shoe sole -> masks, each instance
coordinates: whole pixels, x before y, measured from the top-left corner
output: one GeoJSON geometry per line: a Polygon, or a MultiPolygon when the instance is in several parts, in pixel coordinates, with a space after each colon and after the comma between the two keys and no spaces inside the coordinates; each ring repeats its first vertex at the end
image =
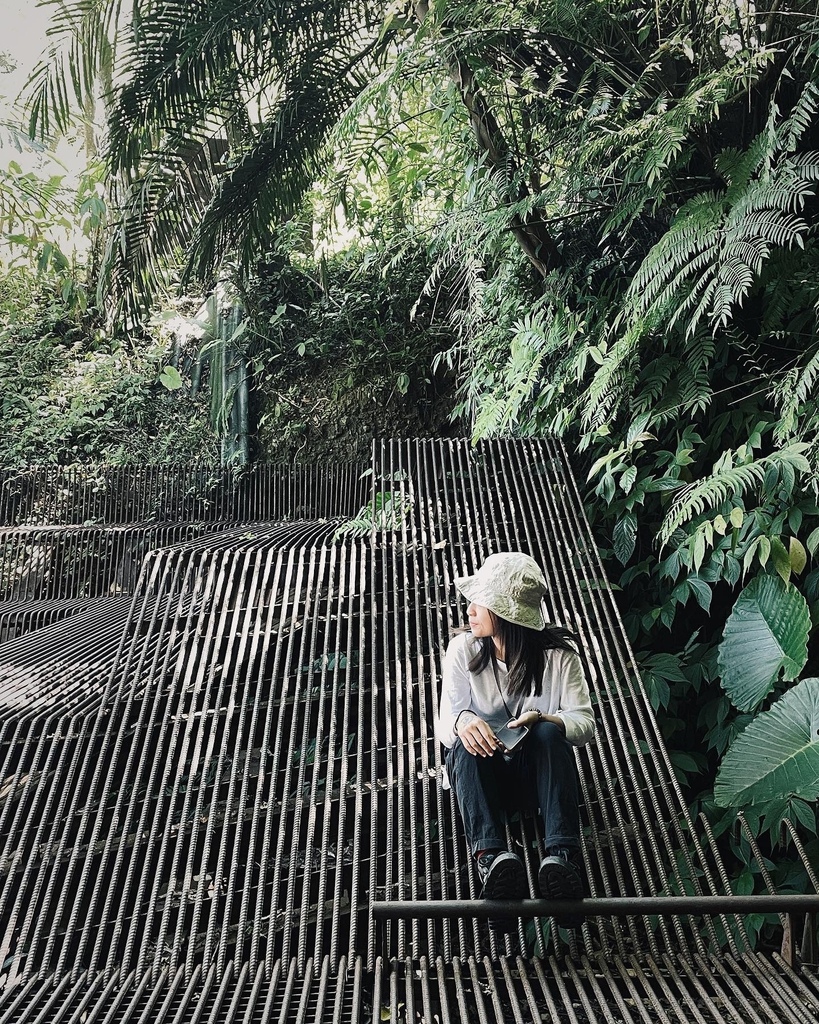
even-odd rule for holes
{"type": "MultiPolygon", "coordinates": [[[[538,882],[541,895],[545,899],[563,900],[572,899],[582,899],[584,894],[582,878],[577,870],[559,858],[547,858],[540,866],[538,877],[538,882]]],[[[570,928],[577,928],[582,926],[584,918],[578,915],[564,915],[554,918],[559,926],[570,928]]]]}
{"type": "MultiPolygon", "coordinates": [[[[499,900],[516,900],[526,898],[529,894],[525,869],[521,861],[512,854],[505,857],[499,857],[492,866],[481,893],[482,899],[499,900]]],[[[489,919],[489,927],[495,932],[507,934],[517,929],[517,917],[489,919]]]]}

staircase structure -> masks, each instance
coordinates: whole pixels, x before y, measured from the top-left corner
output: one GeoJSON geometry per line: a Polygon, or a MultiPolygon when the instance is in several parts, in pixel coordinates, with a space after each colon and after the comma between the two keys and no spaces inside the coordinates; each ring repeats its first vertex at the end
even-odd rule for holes
{"type": "MultiPolygon", "coordinates": [[[[814,921],[781,898],[782,950],[756,951],[743,913],[728,912],[729,881],[712,827],[687,812],[617,613],[564,452],[556,441],[518,440],[471,445],[460,441],[394,441],[376,445],[371,466],[259,466],[247,471],[110,470],[5,472],[0,479],[0,888],[0,1024],[161,1024],[420,1021],[728,1024],[813,1024],[819,1017],[814,921]],[[552,620],[571,626],[584,642],[599,733],[577,756],[583,803],[583,853],[592,899],[602,900],[580,930],[566,931],[532,911],[510,937],[497,938],[469,907],[480,889],[454,803],[441,784],[442,757],[433,732],[443,648],[464,614],[451,582],[502,549],[527,551],[545,568],[552,620]],[[653,897],[690,897],[659,915],[653,897]],[[450,908],[438,918],[422,912],[433,903],[450,908]]],[[[542,843],[535,820],[510,820],[507,836],[535,879],[542,843]]],[[[777,896],[748,824],[739,815],[736,826],[772,896],[777,896]]],[[[819,879],[793,825],[785,822],[811,891],[819,895],[819,879]]]]}

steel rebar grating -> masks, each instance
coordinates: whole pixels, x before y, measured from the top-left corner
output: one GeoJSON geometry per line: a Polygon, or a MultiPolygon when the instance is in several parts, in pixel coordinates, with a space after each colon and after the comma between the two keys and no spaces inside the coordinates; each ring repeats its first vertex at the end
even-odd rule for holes
{"type": "MultiPolygon", "coordinates": [[[[275,467],[261,467],[261,486],[237,508],[232,481],[208,484],[209,517],[181,498],[156,511],[156,495],[186,495],[190,477],[116,471],[99,515],[102,527],[136,527],[151,509],[159,518],[127,594],[99,588],[74,614],[0,644],[0,1021],[5,1022],[466,1020],[722,1022],[814,1021],[819,1010],[816,971],[791,968],[781,957],[752,952],[741,917],[593,918],[579,931],[557,933],[551,921],[528,922],[502,944],[476,920],[374,923],[369,912],[374,899],[462,898],[476,895],[476,881],[451,796],[441,788],[441,758],[432,731],[441,650],[462,614],[450,583],[497,549],[529,550],[545,567],[553,596],[552,617],[578,629],[588,652],[600,734],[578,757],[584,801],[584,855],[593,895],[727,892],[725,872],[709,824],[689,818],[642,689],[563,454],[551,441],[499,441],[473,448],[465,442],[391,442],[378,447],[366,482],[374,523],[366,536],[338,530],[369,501],[358,472],[337,468],[302,474],[306,490],[269,498],[275,467]]],[[[75,513],[47,473],[6,506],[28,530],[37,507],[40,527],[86,522],[89,505],[75,513]]],[[[541,850],[536,822],[526,818],[509,823],[509,838],[534,872],[541,850]]],[[[75,568],[61,600],[79,599],[103,557],[75,568]]],[[[79,504],[96,494],[81,481],[68,490],[79,504]]]]}
{"type": "Polygon", "coordinates": [[[8,526],[67,526],[116,525],[153,522],[220,522],[275,521],[354,515],[368,494],[368,488],[362,485],[362,474],[368,467],[354,463],[339,463],[332,466],[297,464],[259,464],[246,468],[161,466],[141,467],[40,467],[22,470],[0,470],[0,522],[8,526]]]}
{"type": "Polygon", "coordinates": [[[369,489],[362,479],[363,465],[341,464],[333,467],[286,465],[258,466],[247,470],[153,467],[135,471],[122,468],[45,467],[26,471],[0,471],[0,554],[0,643],[83,610],[102,596],[133,592],[144,556],[153,549],[244,522],[353,516],[367,498],[369,489]]]}

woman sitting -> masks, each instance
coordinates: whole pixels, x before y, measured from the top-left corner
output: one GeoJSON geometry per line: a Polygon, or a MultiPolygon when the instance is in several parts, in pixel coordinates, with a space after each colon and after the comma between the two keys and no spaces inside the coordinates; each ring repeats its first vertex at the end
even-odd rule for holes
{"type": "MultiPolygon", "coordinates": [[[[454,637],[445,654],[437,736],[446,748],[446,766],[464,824],[468,847],[476,860],[484,899],[520,899],[528,896],[527,872],[520,858],[506,847],[503,813],[516,807],[538,806],[544,822],[546,855],[540,863],[538,879],[541,896],[553,899],[581,898],[583,891],[579,852],[580,831],[578,786],[573,747],[585,745],[595,732],[589,692],[570,632],[546,625],[541,602],[548,589],[540,566],[527,554],[515,552],[490,555],[475,575],[456,579],[455,586],[468,600],[469,630],[454,637]]],[[[513,920],[491,922],[495,928],[506,930],[513,920]]],[[[573,919],[558,923],[581,924],[573,919]]]]}

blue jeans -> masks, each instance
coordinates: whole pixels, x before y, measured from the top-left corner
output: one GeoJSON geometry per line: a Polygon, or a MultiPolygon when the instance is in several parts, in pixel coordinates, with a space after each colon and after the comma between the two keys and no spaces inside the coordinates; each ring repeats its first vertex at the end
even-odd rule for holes
{"type": "Polygon", "coordinates": [[[562,846],[570,849],[579,847],[580,824],[577,773],[573,750],[559,726],[549,722],[540,722],[531,727],[528,735],[508,761],[498,752],[490,758],[469,754],[459,740],[446,753],[446,766],[463,820],[468,846],[472,854],[488,849],[507,849],[503,822],[504,811],[516,809],[540,809],[543,818],[546,847],[562,846]]]}

